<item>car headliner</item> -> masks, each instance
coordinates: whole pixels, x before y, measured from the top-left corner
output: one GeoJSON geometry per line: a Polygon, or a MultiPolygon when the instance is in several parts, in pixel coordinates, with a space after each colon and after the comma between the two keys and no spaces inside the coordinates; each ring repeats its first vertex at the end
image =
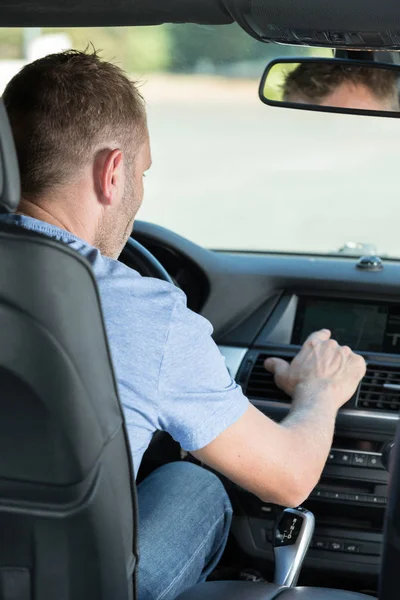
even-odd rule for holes
{"type": "Polygon", "coordinates": [[[42,26],[40,27],[97,26],[153,25],[168,22],[196,22],[206,24],[224,24],[231,23],[233,19],[224,6],[224,2],[219,0],[67,0],[0,0],[0,27],[42,26]]]}
{"type": "Polygon", "coordinates": [[[334,31],[364,31],[384,33],[388,31],[400,33],[400,14],[397,3],[392,0],[333,0],[322,2],[318,0],[241,0],[35,0],[0,0],[1,27],[55,26],[59,27],[78,26],[108,26],[151,25],[169,22],[189,22],[216,25],[230,23],[235,20],[245,23],[254,29],[255,35],[261,24],[267,22],[277,27],[300,28],[305,31],[310,28],[334,31]]]}

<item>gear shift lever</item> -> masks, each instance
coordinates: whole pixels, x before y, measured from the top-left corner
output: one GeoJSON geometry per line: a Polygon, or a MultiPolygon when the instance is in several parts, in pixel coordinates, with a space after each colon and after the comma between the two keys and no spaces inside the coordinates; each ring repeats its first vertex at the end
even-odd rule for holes
{"type": "Polygon", "coordinates": [[[278,585],[289,587],[294,587],[297,583],[301,568],[310,544],[313,535],[315,524],[315,519],[313,513],[303,508],[286,508],[282,513],[275,530],[275,537],[273,542],[275,559],[275,572],[274,583],[278,585]]]}

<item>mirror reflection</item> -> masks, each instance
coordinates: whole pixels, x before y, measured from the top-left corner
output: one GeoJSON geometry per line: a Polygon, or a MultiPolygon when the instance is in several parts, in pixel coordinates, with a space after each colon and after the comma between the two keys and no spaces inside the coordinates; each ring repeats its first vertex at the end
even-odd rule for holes
{"type": "Polygon", "coordinates": [[[400,87],[400,68],[396,65],[386,65],[370,62],[363,64],[348,61],[325,59],[304,59],[293,62],[284,61],[272,63],[265,72],[261,86],[261,99],[268,104],[278,104],[318,109],[319,108],[351,111],[379,112],[388,117],[387,113],[396,113],[400,111],[399,91],[400,87]]]}

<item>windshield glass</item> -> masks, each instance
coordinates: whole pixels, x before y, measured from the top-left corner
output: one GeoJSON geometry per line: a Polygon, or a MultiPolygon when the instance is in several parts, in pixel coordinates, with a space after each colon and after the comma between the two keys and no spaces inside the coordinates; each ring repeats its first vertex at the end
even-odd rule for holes
{"type": "Polygon", "coordinates": [[[289,252],[334,253],[347,244],[345,253],[366,253],[356,243],[372,244],[381,255],[400,257],[400,240],[396,233],[400,210],[397,171],[400,120],[310,112],[265,106],[258,98],[259,80],[268,61],[279,56],[332,56],[332,51],[263,44],[252,39],[235,25],[212,27],[189,25],[167,25],[147,28],[60,29],[0,29],[0,84],[3,89],[8,80],[24,63],[49,53],[72,47],[82,50],[91,43],[105,59],[116,61],[141,84],[141,91],[147,102],[154,165],[147,176],[145,202],[137,218],[160,224],[208,248],[289,252]]]}

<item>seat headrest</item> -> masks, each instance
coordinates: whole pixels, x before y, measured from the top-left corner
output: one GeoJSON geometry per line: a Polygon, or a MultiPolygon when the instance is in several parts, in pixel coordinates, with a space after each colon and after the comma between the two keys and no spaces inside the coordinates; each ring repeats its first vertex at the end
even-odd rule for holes
{"type": "Polygon", "coordinates": [[[20,181],[18,161],[14,141],[6,110],[2,99],[0,97],[0,213],[11,213],[16,211],[20,202],[20,181]]]}

